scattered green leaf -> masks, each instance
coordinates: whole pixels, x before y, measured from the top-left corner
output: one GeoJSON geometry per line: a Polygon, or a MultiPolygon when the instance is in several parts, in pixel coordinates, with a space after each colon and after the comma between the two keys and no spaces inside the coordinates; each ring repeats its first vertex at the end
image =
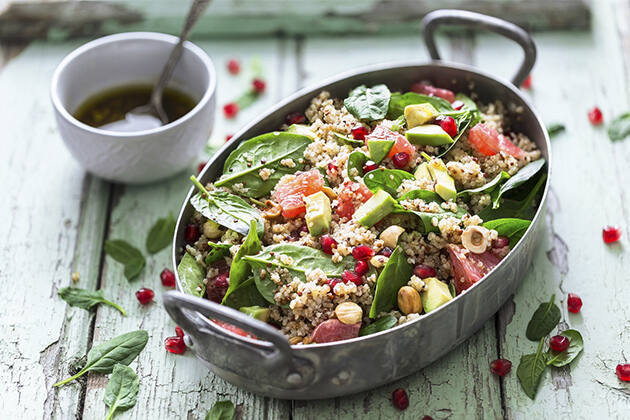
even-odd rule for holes
{"type": "Polygon", "coordinates": [[[118,262],[122,263],[124,266],[124,274],[127,279],[130,280],[134,279],[141,271],[145,264],[145,258],[139,250],[124,240],[106,240],[104,248],[106,253],[118,262]]]}
{"type": "Polygon", "coordinates": [[[542,352],[542,348],[544,339],[541,338],[539,344],[536,354],[530,354],[522,356],[517,371],[517,376],[525,393],[533,400],[534,399],[543,373],[546,367],[544,354],[542,352]]]}
{"type": "Polygon", "coordinates": [[[569,348],[565,351],[560,353],[557,353],[551,350],[548,351],[546,364],[558,367],[564,366],[570,363],[583,351],[584,345],[582,335],[576,330],[572,329],[568,329],[559,334],[568,338],[570,342],[569,348]]]}
{"type": "Polygon", "coordinates": [[[176,222],[172,214],[170,213],[168,217],[159,219],[157,221],[150,230],[146,240],[146,248],[151,254],[155,254],[169,245],[173,238],[176,222]]]}
{"type": "Polygon", "coordinates": [[[557,123],[555,124],[550,124],[547,128],[548,133],[550,137],[554,137],[554,136],[563,132],[567,129],[566,128],[563,124],[557,123]]]}
{"type": "Polygon", "coordinates": [[[527,326],[526,337],[530,340],[537,341],[544,337],[556,327],[561,317],[561,312],[557,305],[554,303],[555,295],[552,295],[550,302],[542,303],[534,313],[527,326]]]}
{"type": "Polygon", "coordinates": [[[124,411],[129,409],[136,405],[139,386],[139,379],[135,372],[128,366],[121,364],[115,364],[113,371],[105,389],[104,402],[110,408],[107,415],[106,420],[112,419],[116,411],[124,411]]]}
{"type": "Polygon", "coordinates": [[[88,310],[101,303],[111,306],[121,312],[123,316],[126,316],[126,311],[117,304],[105,298],[103,290],[91,291],[78,288],[68,287],[58,290],[58,295],[71,306],[77,307],[88,310]]]}
{"type": "Polygon", "coordinates": [[[612,120],[607,130],[610,140],[615,141],[621,140],[627,137],[630,133],[630,112],[627,112],[621,115],[620,115],[612,120]]]}
{"type": "Polygon", "coordinates": [[[231,401],[227,400],[223,400],[215,403],[209,412],[205,415],[205,420],[233,420],[235,413],[235,409],[234,405],[231,401]]]}

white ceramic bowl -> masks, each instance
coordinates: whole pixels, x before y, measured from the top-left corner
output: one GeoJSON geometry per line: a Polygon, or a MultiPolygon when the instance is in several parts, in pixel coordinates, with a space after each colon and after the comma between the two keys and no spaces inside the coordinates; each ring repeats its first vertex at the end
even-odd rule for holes
{"type": "Polygon", "coordinates": [[[72,154],[88,172],[112,181],[127,183],[144,183],[168,177],[184,169],[197,157],[209,138],[213,126],[216,103],[216,74],[211,60],[203,50],[190,42],[186,42],[181,59],[175,69],[170,86],[190,95],[198,103],[191,111],[179,119],[164,126],[149,130],[133,132],[114,132],[91,127],[75,119],[72,114],[88,98],[109,88],[132,84],[153,84],[157,80],[171,50],[177,41],[176,37],[164,34],[139,32],[112,35],[95,40],[76,49],[63,59],[52,77],[51,96],[61,137],[72,154]]]}

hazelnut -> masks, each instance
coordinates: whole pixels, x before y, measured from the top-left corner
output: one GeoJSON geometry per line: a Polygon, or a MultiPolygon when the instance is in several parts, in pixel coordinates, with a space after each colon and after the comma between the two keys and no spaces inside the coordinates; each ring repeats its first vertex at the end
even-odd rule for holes
{"type": "Polygon", "coordinates": [[[384,246],[391,248],[395,248],[397,244],[399,237],[405,230],[405,229],[401,227],[396,225],[392,225],[387,228],[381,233],[379,237],[383,242],[384,246]]]}
{"type": "Polygon", "coordinates": [[[486,227],[472,225],[474,226],[468,226],[464,231],[462,235],[462,244],[465,248],[474,253],[480,254],[486,251],[489,245],[489,231],[486,227]]]}
{"type": "Polygon", "coordinates": [[[363,314],[361,307],[355,303],[351,302],[343,302],[335,307],[335,314],[338,320],[345,324],[349,325],[353,325],[361,322],[363,314]]]}

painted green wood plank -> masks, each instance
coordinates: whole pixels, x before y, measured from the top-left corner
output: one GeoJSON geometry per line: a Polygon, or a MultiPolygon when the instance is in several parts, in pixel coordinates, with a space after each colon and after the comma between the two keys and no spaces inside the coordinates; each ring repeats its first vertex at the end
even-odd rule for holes
{"type": "Polygon", "coordinates": [[[74,416],[79,400],[80,384],[73,384],[56,392],[51,386],[59,376],[67,376],[69,364],[86,351],[91,314],[83,310],[69,307],[57,296],[57,289],[71,284],[71,273],[76,270],[82,275],[78,285],[85,288],[95,288],[100,256],[100,245],[107,207],[108,186],[85,175],[63,146],[57,134],[48,95],[49,81],[55,66],[71,45],[57,46],[35,44],[0,72],[0,123],[3,128],[0,137],[0,154],[3,158],[0,175],[5,192],[0,209],[0,236],[2,240],[0,278],[2,282],[4,303],[0,309],[0,323],[4,336],[0,343],[0,351],[3,355],[0,380],[4,385],[0,403],[5,418],[69,418],[74,416]]]}
{"type": "MultiPolygon", "coordinates": [[[[163,339],[174,334],[174,326],[161,304],[160,294],[165,290],[160,284],[159,273],[165,267],[170,267],[170,249],[166,249],[153,256],[147,256],[147,265],[139,279],[129,282],[123,277],[121,265],[106,257],[103,270],[102,286],[128,309],[129,315],[125,318],[103,308],[98,310],[93,342],[98,343],[121,333],[141,328],[150,332],[149,344],[132,365],[141,379],[137,407],[116,417],[137,419],[154,418],[202,418],[216,400],[230,399],[237,405],[244,418],[288,418],[290,402],[274,401],[253,395],[228,384],[215,376],[190,353],[183,356],[172,355],[164,350],[163,339]],[[133,294],[141,287],[150,287],[156,291],[156,302],[146,307],[140,305],[133,294]]],[[[181,174],[168,181],[144,186],[117,186],[108,234],[109,239],[123,238],[143,250],[146,234],[155,220],[179,209],[190,186],[188,176],[194,169],[181,174]]],[[[277,100],[288,78],[281,77],[286,44],[268,41],[249,41],[246,45],[227,42],[205,42],[200,44],[215,60],[220,78],[218,103],[222,104],[235,98],[245,86],[245,75],[241,78],[234,78],[226,74],[225,61],[234,55],[244,59],[258,54],[266,71],[269,92],[254,106],[243,111],[235,121],[226,121],[218,110],[217,123],[213,139],[218,143],[223,141],[225,134],[233,132],[252,117],[277,100]]],[[[88,381],[83,418],[102,418],[107,411],[102,401],[107,377],[93,374],[88,381]]]]}
{"type": "MultiPolygon", "coordinates": [[[[630,154],[630,142],[611,143],[606,135],[604,127],[591,127],[586,116],[589,107],[600,105],[607,122],[615,115],[628,109],[628,87],[616,30],[614,14],[618,13],[612,2],[599,2],[595,11],[593,32],[536,36],[540,57],[533,73],[534,86],[530,96],[546,122],[563,122],[568,131],[553,140],[552,195],[550,199],[549,231],[539,249],[530,274],[515,297],[513,311],[503,314],[504,319],[511,322],[505,328],[505,336],[501,343],[501,353],[516,363],[522,354],[535,351],[536,345],[524,337],[526,325],[537,305],[555,292],[563,313],[563,321],[582,332],[585,342],[585,352],[572,366],[545,374],[537,397],[533,402],[523,394],[514,372],[505,379],[506,406],[508,418],[547,418],[551,412],[563,418],[622,418],[630,409],[630,388],[617,380],[614,370],[617,363],[628,361],[630,344],[630,313],[627,305],[630,295],[627,284],[628,251],[625,246],[606,246],[601,239],[601,228],[607,224],[620,224],[627,239],[630,203],[626,190],[630,170],[627,164],[630,154]],[[585,305],[577,316],[566,311],[566,295],[569,291],[581,295],[585,305]]],[[[520,58],[519,51],[507,52],[502,42],[488,38],[479,40],[477,62],[499,72],[505,72],[508,65],[513,66],[520,58]],[[496,53],[497,49],[506,52],[499,57],[496,53]]]]}

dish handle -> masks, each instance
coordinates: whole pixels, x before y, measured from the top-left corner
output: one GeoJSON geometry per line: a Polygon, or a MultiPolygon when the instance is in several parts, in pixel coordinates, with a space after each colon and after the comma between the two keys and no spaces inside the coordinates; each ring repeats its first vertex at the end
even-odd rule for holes
{"type": "Polygon", "coordinates": [[[516,74],[511,80],[514,85],[518,87],[522,84],[530,73],[536,61],[536,48],[533,40],[527,31],[516,25],[501,19],[470,11],[447,9],[432,11],[426,15],[421,22],[425,43],[432,59],[436,60],[440,60],[440,55],[437,49],[434,33],[437,28],[441,25],[460,25],[469,26],[478,29],[482,29],[489,30],[504,36],[514,41],[520,45],[524,52],[524,58],[516,74]]]}

